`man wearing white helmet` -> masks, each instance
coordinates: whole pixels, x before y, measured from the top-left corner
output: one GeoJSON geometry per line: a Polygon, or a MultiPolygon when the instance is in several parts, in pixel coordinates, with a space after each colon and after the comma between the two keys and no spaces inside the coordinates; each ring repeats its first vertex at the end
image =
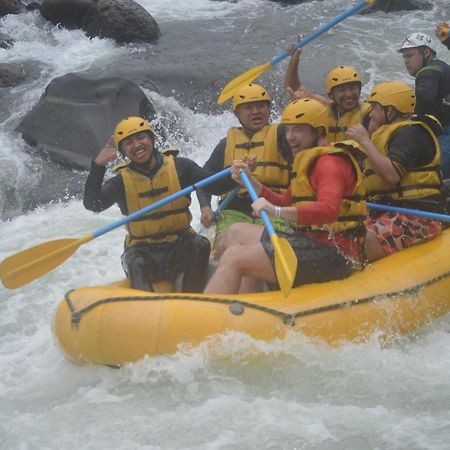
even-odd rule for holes
{"type": "Polygon", "coordinates": [[[416,32],[407,36],[404,40],[398,52],[402,53],[406,69],[411,76],[415,77],[415,83],[416,103],[415,112],[418,114],[431,114],[438,118],[443,128],[443,134],[439,137],[439,141],[441,148],[441,165],[442,173],[444,178],[450,178],[450,66],[444,62],[436,58],[436,47],[431,37],[424,33],[416,32]]]}

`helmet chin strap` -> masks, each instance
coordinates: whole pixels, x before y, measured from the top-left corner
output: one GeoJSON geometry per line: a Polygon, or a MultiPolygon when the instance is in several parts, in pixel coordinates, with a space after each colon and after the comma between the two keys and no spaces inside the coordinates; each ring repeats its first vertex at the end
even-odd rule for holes
{"type": "Polygon", "coordinates": [[[422,64],[421,68],[426,67],[424,66],[428,65],[431,55],[431,51],[430,49],[430,53],[427,58],[425,55],[425,48],[427,47],[419,47],[418,49],[420,53],[422,56],[422,64]]]}

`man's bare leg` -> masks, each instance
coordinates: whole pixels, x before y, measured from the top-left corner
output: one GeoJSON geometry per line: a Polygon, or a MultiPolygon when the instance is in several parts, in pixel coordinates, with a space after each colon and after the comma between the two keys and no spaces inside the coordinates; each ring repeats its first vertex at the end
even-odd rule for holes
{"type": "MultiPolygon", "coordinates": [[[[216,258],[221,256],[229,248],[234,245],[245,245],[250,244],[253,242],[259,242],[264,228],[260,225],[241,223],[236,223],[231,225],[223,235],[217,245],[216,258]]],[[[244,276],[246,277],[242,277],[240,286],[239,293],[248,293],[261,292],[263,289],[263,282],[255,278],[244,276]]]]}
{"type": "Polygon", "coordinates": [[[272,283],[276,282],[276,276],[269,259],[261,243],[258,242],[250,245],[237,245],[229,247],[223,255],[220,261],[219,266],[205,289],[205,293],[228,294],[238,294],[242,278],[246,276],[252,277],[272,283]]]}
{"type": "Polygon", "coordinates": [[[214,258],[215,260],[219,260],[227,248],[228,248],[234,245],[247,245],[252,243],[259,242],[261,236],[264,229],[261,225],[242,223],[234,223],[219,237],[216,243],[216,250],[214,258]]]}

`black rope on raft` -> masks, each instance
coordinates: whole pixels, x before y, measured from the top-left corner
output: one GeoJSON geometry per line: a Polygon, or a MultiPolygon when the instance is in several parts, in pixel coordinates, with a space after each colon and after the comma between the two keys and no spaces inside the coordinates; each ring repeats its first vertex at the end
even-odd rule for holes
{"type": "Polygon", "coordinates": [[[295,319],[311,315],[355,306],[382,299],[389,298],[399,297],[406,294],[413,295],[417,294],[421,289],[440,281],[450,276],[450,272],[445,273],[425,282],[402,290],[379,294],[359,299],[347,300],[334,304],[313,308],[295,313],[286,313],[282,311],[248,302],[232,299],[181,294],[166,294],[147,296],[136,296],[110,297],[99,300],[84,308],[77,310],[69,296],[75,291],[73,289],[65,294],[65,299],[71,311],[71,322],[73,327],[77,327],[79,324],[83,315],[97,307],[104,304],[116,302],[141,301],[158,301],[181,300],[209,302],[230,305],[230,313],[237,315],[243,314],[246,308],[261,311],[275,316],[281,319],[286,325],[295,326],[295,319]]]}

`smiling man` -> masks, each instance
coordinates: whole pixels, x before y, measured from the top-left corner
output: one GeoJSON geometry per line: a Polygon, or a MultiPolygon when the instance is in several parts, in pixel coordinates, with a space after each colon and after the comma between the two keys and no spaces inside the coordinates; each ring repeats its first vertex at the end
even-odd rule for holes
{"type": "MultiPolygon", "coordinates": [[[[203,167],[216,173],[231,165],[234,160],[243,160],[251,156],[256,156],[256,164],[255,177],[263,183],[278,192],[284,192],[289,184],[290,163],[292,156],[285,140],[282,127],[278,124],[269,124],[271,98],[266,89],[258,84],[252,83],[241,87],[233,98],[233,111],[240,123],[241,127],[234,127],[228,130],[227,137],[221,140],[203,167]]],[[[238,194],[222,212],[221,216],[218,220],[216,230],[216,257],[220,257],[222,250],[222,235],[231,224],[236,222],[263,223],[252,215],[251,198],[243,187],[238,194]]],[[[198,196],[201,208],[201,221],[204,227],[210,227],[213,223],[213,217],[210,203],[211,197],[199,191],[198,196]]],[[[286,220],[275,220],[274,227],[278,230],[286,230],[286,220]]]]}
{"type": "MultiPolygon", "coordinates": [[[[128,117],[118,123],[112,136],[93,161],[85,186],[84,205],[87,209],[96,212],[102,211],[117,203],[122,213],[128,215],[175,193],[213,174],[187,158],[177,157],[174,151],[162,153],[156,149],[154,131],[146,120],[140,117],[128,117]],[[128,161],[116,168],[117,175],[103,183],[107,163],[116,159],[118,150],[128,161]]],[[[151,213],[136,219],[126,224],[127,234],[125,241],[125,250],[122,256],[122,264],[133,289],[152,290],[152,283],[166,279],[175,280],[179,273],[184,273],[182,290],[186,292],[201,292],[210,252],[210,245],[207,239],[195,233],[190,226],[192,217],[189,208],[191,200],[189,196],[184,196],[171,202],[151,213]]],[[[210,193],[219,194],[234,184],[229,178],[215,183],[210,193]]]]}
{"type": "Polygon", "coordinates": [[[439,137],[439,142],[441,149],[441,169],[444,178],[450,178],[450,66],[446,63],[436,58],[436,47],[431,37],[424,33],[417,32],[409,35],[405,38],[398,52],[402,53],[406,69],[410,75],[415,78],[415,87],[416,103],[415,112],[419,114],[430,114],[438,118],[443,128],[443,132],[439,137]]]}
{"type": "Polygon", "coordinates": [[[299,73],[299,65],[301,49],[293,50],[294,43],[293,41],[287,50],[291,53],[291,58],[285,76],[285,85],[290,95],[292,100],[304,98],[312,98],[322,103],[328,107],[327,114],[327,129],[326,137],[329,142],[337,142],[345,139],[345,132],[350,126],[360,123],[366,124],[368,120],[369,105],[360,101],[360,97],[362,85],[362,80],[360,75],[352,66],[339,66],[331,70],[328,74],[326,80],[326,89],[328,98],[312,92],[305,87],[300,80],[299,73]]]}

